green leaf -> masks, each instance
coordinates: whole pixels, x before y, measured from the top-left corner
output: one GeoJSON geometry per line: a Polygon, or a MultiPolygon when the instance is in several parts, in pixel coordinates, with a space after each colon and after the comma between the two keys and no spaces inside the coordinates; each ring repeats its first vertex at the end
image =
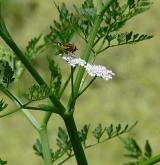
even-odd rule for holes
{"type": "Polygon", "coordinates": [[[78,24],[78,18],[77,18],[72,14],[74,13],[70,13],[68,9],[67,9],[65,4],[64,3],[60,6],[59,7],[56,3],[55,5],[59,13],[59,21],[54,21],[54,25],[49,27],[51,31],[47,36],[46,34],[45,39],[44,37],[46,43],[50,44],[56,42],[57,40],[61,42],[66,43],[70,41],[77,30],[78,24]]]}
{"type": "Polygon", "coordinates": [[[14,52],[10,49],[8,48],[2,47],[0,44],[0,63],[6,64],[4,63],[8,62],[9,66],[13,69],[14,68],[15,58],[14,52]]]}
{"type": "Polygon", "coordinates": [[[137,123],[135,123],[129,127],[129,126],[127,123],[123,128],[121,124],[116,125],[118,126],[113,126],[113,124],[112,124],[108,127],[106,127],[106,131],[108,136],[108,138],[110,138],[121,135],[121,134],[129,132],[135,125],[137,123]]]}
{"type": "Polygon", "coordinates": [[[144,155],[149,158],[152,156],[152,149],[150,145],[148,140],[146,140],[145,147],[145,151],[144,155]]]}
{"type": "Polygon", "coordinates": [[[67,150],[71,150],[71,146],[69,138],[65,130],[60,127],[58,129],[58,136],[56,140],[57,141],[57,145],[58,145],[60,149],[64,150],[66,153],[67,150]]]}
{"type": "Polygon", "coordinates": [[[42,144],[41,144],[39,139],[37,139],[35,144],[33,145],[33,149],[34,149],[36,154],[42,157],[43,155],[42,148],[42,144]]]}
{"type": "Polygon", "coordinates": [[[85,148],[86,146],[86,142],[89,129],[90,125],[86,125],[86,123],[83,128],[79,131],[78,132],[79,137],[81,141],[81,143],[82,141],[85,148]]]}
{"type": "Polygon", "coordinates": [[[14,77],[14,72],[10,66],[8,62],[6,62],[6,64],[4,66],[3,80],[2,81],[5,85],[6,83],[6,87],[8,87],[10,83],[12,83],[13,82],[15,78],[14,77]]]}
{"type": "Polygon", "coordinates": [[[109,45],[105,46],[109,48],[110,47],[118,46],[126,44],[133,44],[146,40],[150,39],[154,36],[153,35],[141,34],[136,33],[135,35],[132,31],[130,32],[126,32],[118,34],[107,35],[105,38],[108,42],[107,44],[109,45]]]}
{"type": "Polygon", "coordinates": [[[5,161],[0,158],[0,165],[6,165],[7,163],[7,161],[5,161]]]}
{"type": "Polygon", "coordinates": [[[127,123],[123,129],[121,129],[120,134],[124,133],[129,131],[130,129],[128,124],[127,123]]]}
{"type": "Polygon", "coordinates": [[[97,139],[97,142],[99,142],[101,137],[102,137],[103,133],[104,133],[105,129],[103,129],[101,124],[100,124],[93,130],[92,134],[93,132],[93,136],[97,139]]]}
{"type": "Polygon", "coordinates": [[[5,85],[7,88],[11,82],[12,83],[14,81],[15,77],[15,72],[14,74],[15,70],[15,61],[14,54],[10,49],[6,48],[0,46],[0,83],[6,84],[5,85]]]}
{"type": "Polygon", "coordinates": [[[106,130],[109,138],[111,138],[113,134],[113,125],[112,124],[108,127],[106,127],[106,130]]]}
{"type": "Polygon", "coordinates": [[[0,101],[0,112],[4,110],[8,105],[7,102],[6,104],[2,98],[0,101]]]}
{"type": "Polygon", "coordinates": [[[33,38],[29,41],[27,46],[26,47],[26,52],[25,53],[26,55],[30,60],[38,55],[44,51],[45,49],[44,50],[45,44],[44,43],[42,44],[39,43],[41,38],[42,38],[42,35],[37,36],[39,37],[35,37],[33,38]]]}
{"type": "Polygon", "coordinates": [[[51,73],[50,82],[50,88],[53,93],[58,96],[61,86],[62,83],[61,82],[62,77],[60,68],[59,67],[55,62],[53,59],[49,58],[48,57],[49,69],[51,73]]]}
{"type": "Polygon", "coordinates": [[[96,15],[97,9],[96,9],[92,0],[88,0],[84,1],[84,2],[80,8],[78,8],[75,4],[74,6],[74,10],[75,8],[77,15],[78,13],[77,22],[78,22],[77,26],[79,30],[83,35],[83,38],[87,39],[88,36],[90,32],[93,25],[94,20],[96,15]]]}
{"type": "Polygon", "coordinates": [[[136,164],[138,164],[144,161],[145,160],[149,159],[152,155],[152,149],[150,145],[148,140],[146,141],[144,151],[142,151],[142,150],[138,144],[135,139],[131,138],[123,139],[121,137],[121,139],[123,142],[127,151],[128,152],[124,155],[131,159],[132,160],[128,163],[123,164],[125,165],[136,164]],[[133,160],[135,161],[132,161],[133,160]]]}
{"type": "Polygon", "coordinates": [[[116,134],[118,135],[120,133],[121,129],[121,124],[118,124],[116,127],[116,134]]]}
{"type": "Polygon", "coordinates": [[[128,3],[129,9],[135,8],[135,0],[128,0],[128,3]]]}
{"type": "MultiPolygon", "coordinates": [[[[116,32],[117,31],[125,25],[125,23],[133,17],[139,14],[144,12],[144,11],[148,10],[153,3],[148,0],[128,0],[127,3],[120,3],[116,0],[111,5],[107,10],[104,15],[103,20],[104,21],[103,26],[100,27],[99,34],[102,37],[104,37],[104,35],[111,35],[112,32],[116,32]]],[[[119,36],[120,42],[122,36],[119,36]]]]}
{"type": "Polygon", "coordinates": [[[53,93],[53,92],[50,88],[45,85],[40,85],[34,84],[34,85],[30,87],[28,93],[27,92],[26,96],[28,99],[28,100],[32,101],[36,101],[45,99],[52,95],[53,93]]]}
{"type": "Polygon", "coordinates": [[[63,156],[64,152],[63,154],[61,149],[59,149],[56,151],[51,153],[51,154],[53,161],[53,162],[57,160],[58,159],[63,156]]]}
{"type": "Polygon", "coordinates": [[[129,156],[133,155],[134,157],[134,155],[138,158],[142,153],[142,151],[140,147],[136,141],[132,138],[129,138],[127,144],[126,142],[127,146],[126,144],[126,149],[129,149],[127,150],[131,152],[134,154],[128,154],[128,156],[131,155],[129,156]]]}

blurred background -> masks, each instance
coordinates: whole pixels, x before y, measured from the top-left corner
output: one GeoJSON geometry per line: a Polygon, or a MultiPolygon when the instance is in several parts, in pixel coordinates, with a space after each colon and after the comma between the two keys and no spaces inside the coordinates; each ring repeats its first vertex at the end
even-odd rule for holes
{"type": "MultiPolygon", "coordinates": [[[[159,0],[154,0],[154,3],[151,9],[144,13],[135,17],[128,22],[122,30],[123,31],[133,31],[136,33],[153,34],[154,38],[137,44],[118,47],[114,49],[110,48],[97,59],[96,63],[104,65],[113,70],[116,74],[112,81],[106,81],[102,79],[98,79],[78,101],[77,109],[75,115],[78,128],[81,129],[84,124],[90,124],[92,129],[100,123],[104,125],[116,124],[120,123],[125,124],[132,124],[137,120],[138,124],[130,134],[130,136],[133,136],[143,148],[144,142],[147,138],[153,148],[153,154],[159,153],[160,149],[160,145],[159,141],[160,135],[159,119],[160,115],[160,79],[158,75],[160,75],[160,62],[159,58],[160,48],[160,32],[159,28],[160,24],[160,14],[159,10],[160,2],[159,0]]],[[[8,28],[13,37],[23,51],[31,38],[40,34],[45,34],[49,33],[49,27],[52,23],[54,19],[58,19],[58,13],[54,5],[53,1],[49,0],[44,1],[34,0],[6,0],[5,17],[8,28]]],[[[43,164],[41,158],[35,155],[32,147],[38,135],[26,119],[23,114],[19,112],[4,118],[0,118],[0,157],[4,160],[8,160],[8,165],[38,165],[43,164]]],[[[127,162],[127,160],[124,156],[125,151],[122,142],[117,138],[96,146],[85,151],[90,165],[102,165],[106,164],[111,165],[120,165],[125,162],[127,162]]],[[[52,115],[51,121],[49,123],[49,136],[51,145],[54,151],[56,135],[59,126],[65,128],[62,120],[57,115],[52,115]]],[[[35,63],[35,65],[45,79],[47,77],[46,71],[47,67],[46,56],[44,55],[39,57],[35,63]]],[[[73,41],[79,49],[78,53],[80,56],[84,46],[82,41],[74,37],[73,41]]],[[[74,10],[72,6],[75,2],[79,6],[83,1],[64,0],[70,10],[74,10]]],[[[33,80],[29,77],[25,77],[25,84],[21,84],[21,88],[26,88],[29,86],[33,85],[33,80]]],[[[62,72],[66,75],[66,71],[67,65],[63,63],[63,66],[61,65],[62,72]]],[[[68,165],[76,164],[73,158],[64,164],[68,165]]],[[[57,0],[57,5],[63,2],[62,0],[57,0]]],[[[38,112],[34,114],[39,118],[41,117],[38,112]]],[[[0,98],[5,98],[0,92],[0,98]]],[[[10,104],[9,108],[13,109],[13,105],[10,104]]],[[[4,44],[2,40],[0,40],[0,44],[4,44]]],[[[92,137],[90,141],[94,141],[92,137]]]]}

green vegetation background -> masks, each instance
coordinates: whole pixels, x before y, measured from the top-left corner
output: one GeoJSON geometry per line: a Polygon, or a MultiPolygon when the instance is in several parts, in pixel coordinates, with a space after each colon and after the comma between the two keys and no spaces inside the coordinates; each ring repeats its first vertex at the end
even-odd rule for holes
{"type": "MultiPolygon", "coordinates": [[[[159,141],[160,133],[159,121],[160,115],[160,56],[160,11],[160,0],[154,0],[154,4],[150,10],[145,13],[135,17],[126,24],[122,31],[129,31],[133,30],[135,32],[153,34],[154,38],[135,45],[124,46],[115,48],[111,48],[102,55],[98,57],[96,63],[104,65],[113,70],[117,74],[112,80],[108,82],[98,78],[85,95],[83,95],[78,102],[77,109],[75,115],[79,129],[84,125],[90,123],[92,128],[99,123],[103,123],[104,125],[108,125],[111,123],[127,123],[131,124],[137,120],[139,123],[130,134],[137,139],[142,147],[144,144],[144,140],[149,139],[154,151],[153,153],[159,153],[160,149],[160,145],[159,141]]],[[[53,20],[58,18],[57,11],[54,6],[53,1],[49,0],[45,1],[35,0],[8,0],[6,10],[6,21],[10,31],[16,41],[23,50],[28,42],[33,36],[37,36],[41,33],[47,33],[49,30],[49,26],[53,20]]],[[[7,159],[9,165],[38,165],[43,164],[40,158],[33,153],[32,146],[38,135],[20,112],[19,113],[0,119],[0,155],[2,159],[7,159]]],[[[122,144],[117,138],[103,144],[101,144],[86,151],[88,159],[90,165],[120,165],[127,160],[123,157],[124,149],[122,144]]],[[[54,151],[57,128],[59,126],[64,127],[63,121],[57,116],[53,115],[49,124],[49,133],[51,145],[54,151]]],[[[40,71],[44,78],[47,78],[46,69],[47,69],[46,56],[44,55],[39,57],[37,61],[35,61],[35,65],[40,71]]],[[[75,37],[73,41],[79,49],[77,53],[79,56],[83,50],[83,43],[80,39],[75,37]]],[[[75,0],[65,0],[65,2],[72,11],[72,3],[80,4],[83,1],[75,0]]],[[[26,85],[33,81],[27,77],[21,87],[22,89],[27,87],[26,85]]],[[[63,73],[68,74],[64,72],[68,66],[63,62],[60,63],[63,73]]],[[[64,164],[68,165],[75,164],[77,163],[73,159],[64,164]]],[[[59,4],[63,1],[62,0],[55,1],[59,4]]],[[[37,112],[35,115],[41,116],[37,112]]],[[[13,108],[12,104],[9,108],[13,108]]]]}

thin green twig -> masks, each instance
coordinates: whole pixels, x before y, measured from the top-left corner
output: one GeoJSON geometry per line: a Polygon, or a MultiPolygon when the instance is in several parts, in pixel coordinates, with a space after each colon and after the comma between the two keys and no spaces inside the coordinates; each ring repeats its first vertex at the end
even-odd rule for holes
{"type": "Polygon", "coordinates": [[[71,94],[73,100],[74,97],[74,67],[71,66],[71,94]]]}
{"type": "Polygon", "coordinates": [[[11,115],[12,114],[16,112],[21,110],[21,108],[18,108],[14,110],[3,114],[1,116],[0,114],[0,118],[11,115]]]}
{"type": "Polygon", "coordinates": [[[76,99],[85,92],[86,89],[93,83],[96,78],[96,75],[95,77],[91,79],[91,81],[86,85],[87,86],[83,88],[79,93],[76,98],[76,99]]]}
{"type": "Polygon", "coordinates": [[[62,98],[61,97],[65,90],[70,80],[71,76],[71,75],[70,73],[66,80],[64,84],[59,93],[58,98],[62,98]]]}
{"type": "Polygon", "coordinates": [[[155,156],[154,156],[147,160],[142,162],[142,163],[137,164],[139,165],[153,165],[159,162],[160,162],[160,154],[159,154],[155,156]]]}

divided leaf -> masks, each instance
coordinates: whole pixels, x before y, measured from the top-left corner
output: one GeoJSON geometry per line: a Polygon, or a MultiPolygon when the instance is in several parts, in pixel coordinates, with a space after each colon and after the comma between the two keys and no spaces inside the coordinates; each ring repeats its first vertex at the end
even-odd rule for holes
{"type": "Polygon", "coordinates": [[[14,67],[15,57],[13,56],[15,56],[13,51],[11,49],[3,47],[0,45],[0,63],[6,64],[4,63],[8,62],[9,66],[13,69],[14,67]]]}
{"type": "Polygon", "coordinates": [[[126,150],[128,150],[128,152],[129,153],[125,154],[125,156],[133,158],[137,158],[137,159],[141,156],[142,152],[141,148],[140,147],[137,143],[133,138],[129,138],[125,141],[124,142],[126,150]]]}
{"type": "Polygon", "coordinates": [[[86,142],[89,129],[90,125],[86,125],[86,123],[83,128],[79,131],[78,132],[79,137],[84,146],[85,148],[86,146],[86,142]]]}
{"type": "Polygon", "coordinates": [[[118,34],[115,34],[111,35],[111,34],[106,36],[107,44],[109,44],[105,47],[112,47],[120,45],[129,44],[134,44],[138,42],[144,41],[145,40],[150,39],[154,36],[153,35],[141,34],[136,33],[135,35],[131,30],[131,32],[127,32],[118,34]]]}
{"type": "MultiPolygon", "coordinates": [[[[87,143],[88,134],[89,134],[90,125],[85,124],[81,130],[79,131],[78,132],[79,137],[84,148],[85,149],[89,148],[98,144],[106,141],[117,136],[127,132],[131,130],[135,125],[137,122],[136,123],[130,126],[126,125],[123,128],[120,123],[116,126],[112,126],[114,125],[112,124],[108,127],[102,127],[102,124],[98,124],[98,125],[92,132],[93,136],[97,139],[96,143],[89,145],[87,143]],[[106,131],[108,136],[102,140],[102,136],[105,135],[107,135],[105,133],[106,131]]],[[[73,149],[71,144],[70,139],[67,133],[63,128],[60,127],[59,126],[56,140],[58,148],[54,153],[52,149],[50,149],[52,157],[53,162],[54,162],[61,158],[61,162],[62,162],[69,159],[73,156],[74,156],[73,149]],[[64,158],[64,161],[63,158],[64,154],[68,156],[64,158]]],[[[42,157],[43,157],[42,150],[42,146],[39,140],[36,140],[36,142],[33,147],[33,148],[36,152],[36,154],[42,157]]],[[[148,154],[150,153],[149,150],[148,144],[146,144],[146,153],[148,154]]]]}
{"type": "Polygon", "coordinates": [[[130,126],[127,124],[126,125],[122,127],[121,123],[120,125],[119,123],[118,125],[114,127],[112,123],[110,126],[105,128],[106,131],[108,136],[108,139],[115,137],[128,132],[138,123],[136,121],[134,124],[130,126]]]}
{"type": "Polygon", "coordinates": [[[27,46],[26,47],[26,54],[25,52],[26,55],[30,60],[35,57],[41,53],[45,50],[45,46],[47,46],[45,44],[41,44],[39,43],[41,38],[42,38],[42,35],[37,36],[39,37],[35,37],[33,38],[29,41],[27,46]]]}
{"type": "Polygon", "coordinates": [[[40,85],[34,84],[34,85],[30,87],[28,93],[26,95],[28,99],[28,100],[33,101],[35,101],[42,100],[47,98],[53,94],[53,91],[45,85],[40,85]]]}
{"type": "Polygon", "coordinates": [[[72,38],[74,34],[77,30],[78,19],[72,14],[74,13],[70,13],[68,9],[67,9],[65,4],[63,3],[61,7],[56,4],[55,5],[59,13],[59,21],[54,21],[54,26],[50,26],[50,28],[51,32],[47,35],[45,37],[45,42],[49,44],[52,43],[53,43],[58,40],[58,41],[66,43],[70,41],[72,38]]]}
{"type": "Polygon", "coordinates": [[[108,138],[111,138],[113,135],[113,125],[112,124],[108,127],[106,127],[107,135],[108,133],[108,138]]]}
{"type": "Polygon", "coordinates": [[[148,158],[150,158],[152,155],[152,149],[150,145],[148,140],[146,140],[145,148],[145,152],[144,155],[148,158]]]}
{"type": "Polygon", "coordinates": [[[100,124],[93,130],[93,135],[97,140],[98,144],[100,140],[100,139],[103,134],[105,130],[106,129],[101,127],[103,126],[100,124]]]}
{"type": "Polygon", "coordinates": [[[0,112],[4,110],[8,105],[7,102],[6,104],[2,98],[0,101],[0,112]]]}
{"type": "Polygon", "coordinates": [[[147,10],[149,9],[152,4],[153,3],[149,1],[151,0],[129,0],[127,1],[129,2],[125,3],[120,4],[117,0],[113,2],[106,12],[103,18],[103,19],[106,24],[107,25],[102,27],[105,29],[106,29],[106,34],[108,34],[110,33],[118,30],[125,25],[126,22],[134,16],[138,14],[142,13],[147,10]]]}
{"type": "Polygon", "coordinates": [[[59,67],[55,62],[53,59],[49,58],[48,57],[49,69],[51,73],[50,82],[50,87],[53,93],[58,96],[61,86],[61,81],[62,77],[61,72],[59,67]]]}
{"type": "MultiPolygon", "coordinates": [[[[125,25],[125,23],[133,17],[149,9],[152,4],[151,0],[129,0],[126,2],[120,2],[119,0],[115,0],[105,12],[102,19],[103,19],[98,31],[94,45],[94,48],[100,41],[103,46],[99,49],[97,54],[105,50],[110,47],[117,46],[125,44],[131,44],[135,43],[152,38],[152,35],[137,34],[133,34],[133,32],[117,34],[113,34],[125,25]],[[115,45],[110,42],[116,40],[117,44],[115,45]],[[108,45],[106,45],[106,40],[107,42],[108,45]]],[[[74,14],[68,9],[64,3],[59,7],[56,3],[55,5],[59,13],[59,21],[54,21],[54,25],[50,27],[51,31],[45,38],[45,43],[52,44],[58,41],[65,43],[69,42],[72,38],[76,31],[86,42],[90,33],[94,23],[96,16],[97,9],[92,0],[85,0],[81,7],[77,7],[77,5],[73,5],[75,12],[74,14]]],[[[104,1],[103,5],[108,2],[104,1]]]]}
{"type": "Polygon", "coordinates": [[[70,142],[69,138],[66,132],[65,133],[65,129],[64,131],[60,126],[58,129],[58,136],[56,140],[57,141],[57,145],[58,145],[60,149],[65,150],[66,150],[66,151],[71,149],[71,145],[70,144],[69,146],[70,142]]]}
{"type": "Polygon", "coordinates": [[[8,62],[6,62],[6,64],[4,66],[3,80],[2,81],[5,85],[6,83],[6,87],[8,87],[10,83],[12,83],[13,82],[15,78],[14,77],[14,72],[12,68],[10,66],[8,62]]]}
{"type": "Polygon", "coordinates": [[[4,84],[8,89],[9,84],[13,82],[15,78],[15,72],[14,74],[15,66],[14,68],[15,59],[13,54],[14,54],[11,50],[0,46],[0,83],[4,84]]]}
{"type": "Polygon", "coordinates": [[[140,163],[148,159],[152,156],[152,149],[150,145],[148,140],[147,139],[145,145],[144,150],[144,152],[136,141],[136,140],[132,138],[122,139],[121,137],[121,139],[124,144],[126,151],[127,149],[127,153],[124,155],[132,160],[131,161],[127,163],[123,164],[126,165],[135,164],[135,165],[140,163]]]}
{"type": "Polygon", "coordinates": [[[102,47],[98,48],[98,54],[102,52],[108,48],[111,47],[127,44],[131,44],[135,43],[152,38],[153,37],[152,35],[138,34],[133,34],[133,32],[132,31],[128,33],[128,32],[117,34],[116,34],[118,30],[124,26],[126,22],[132,18],[133,17],[149,9],[152,4],[153,3],[149,0],[128,0],[127,3],[120,2],[119,0],[115,0],[111,5],[106,11],[103,17],[103,20],[98,32],[94,46],[99,42],[100,42],[101,46],[102,47]],[[112,43],[110,42],[113,41],[112,43]],[[116,45],[115,43],[116,41],[116,45]]]}
{"type": "Polygon", "coordinates": [[[73,6],[75,10],[78,15],[77,19],[78,21],[78,28],[81,33],[82,33],[84,38],[87,39],[88,36],[90,32],[94,22],[96,14],[97,9],[96,9],[92,0],[87,0],[81,5],[83,6],[79,8],[75,5],[73,6]]]}
{"type": "Polygon", "coordinates": [[[43,156],[42,148],[42,144],[41,144],[39,139],[36,139],[36,143],[33,145],[33,149],[34,149],[36,154],[40,156],[43,156]]]}
{"type": "Polygon", "coordinates": [[[49,88],[47,85],[41,85],[35,84],[29,88],[29,90],[27,94],[26,95],[28,99],[28,100],[32,101],[36,101],[45,99],[52,95],[53,94],[55,94],[58,98],[58,94],[61,86],[61,80],[62,76],[60,72],[60,68],[55,64],[54,60],[53,60],[49,58],[48,60],[50,72],[51,72],[50,84],[49,88]]]}

